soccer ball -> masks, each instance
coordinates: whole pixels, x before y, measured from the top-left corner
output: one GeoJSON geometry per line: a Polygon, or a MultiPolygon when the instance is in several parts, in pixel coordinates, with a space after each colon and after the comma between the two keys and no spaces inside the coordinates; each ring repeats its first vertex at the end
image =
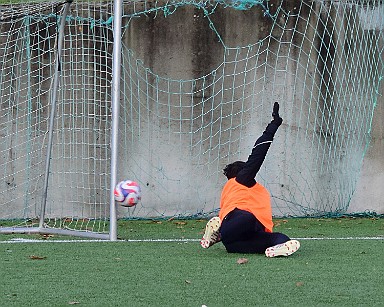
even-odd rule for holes
{"type": "Polygon", "coordinates": [[[117,203],[124,207],[132,207],[136,205],[141,199],[141,190],[140,186],[136,182],[129,180],[126,180],[119,182],[116,186],[114,190],[114,197],[117,203]]]}

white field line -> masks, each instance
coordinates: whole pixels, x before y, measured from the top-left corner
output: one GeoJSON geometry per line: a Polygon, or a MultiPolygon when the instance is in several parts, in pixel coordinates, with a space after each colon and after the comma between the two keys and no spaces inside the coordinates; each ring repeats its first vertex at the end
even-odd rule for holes
{"type": "MultiPolygon", "coordinates": [[[[139,242],[139,243],[146,242],[180,242],[184,243],[191,242],[199,242],[201,239],[131,239],[114,241],[104,240],[75,240],[77,239],[71,240],[45,240],[47,239],[41,240],[36,239],[18,238],[14,238],[9,240],[4,241],[0,241],[0,243],[10,244],[19,243],[78,243],[101,242],[134,242],[132,243],[139,242]]],[[[373,237],[313,237],[291,238],[298,240],[384,240],[384,236],[377,236],[373,237]]]]}

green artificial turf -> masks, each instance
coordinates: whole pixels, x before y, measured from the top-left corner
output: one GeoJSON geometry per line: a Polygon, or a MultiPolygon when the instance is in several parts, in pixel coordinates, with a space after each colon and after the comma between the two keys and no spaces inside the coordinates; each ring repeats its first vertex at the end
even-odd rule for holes
{"type": "MultiPolygon", "coordinates": [[[[47,239],[34,235],[27,238],[42,238],[42,243],[0,243],[0,263],[2,279],[0,290],[0,306],[66,306],[70,305],[87,306],[252,306],[382,306],[384,300],[383,263],[384,239],[369,240],[360,238],[384,236],[384,219],[340,219],[285,219],[275,220],[275,231],[283,232],[292,237],[302,237],[300,250],[291,256],[282,258],[267,258],[262,255],[228,254],[220,242],[208,249],[202,249],[198,243],[205,226],[206,220],[166,221],[119,221],[119,236],[123,239],[195,239],[191,241],[144,242],[138,241],[120,242],[74,242],[69,243],[48,242],[59,238],[54,237],[47,239]],[[347,240],[315,240],[310,238],[361,237],[347,240]],[[246,263],[239,264],[239,259],[246,263]]],[[[22,235],[0,235],[2,241],[22,235]]]]}

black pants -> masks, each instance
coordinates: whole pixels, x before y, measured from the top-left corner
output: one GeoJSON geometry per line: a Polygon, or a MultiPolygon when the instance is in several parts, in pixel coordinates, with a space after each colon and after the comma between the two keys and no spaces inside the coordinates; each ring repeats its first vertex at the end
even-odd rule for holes
{"type": "Polygon", "coordinates": [[[267,248],[279,244],[287,242],[290,238],[284,234],[275,232],[276,233],[270,233],[265,231],[265,227],[258,221],[254,215],[246,211],[242,210],[236,208],[227,215],[222,222],[220,230],[222,242],[229,253],[264,253],[267,248]]]}

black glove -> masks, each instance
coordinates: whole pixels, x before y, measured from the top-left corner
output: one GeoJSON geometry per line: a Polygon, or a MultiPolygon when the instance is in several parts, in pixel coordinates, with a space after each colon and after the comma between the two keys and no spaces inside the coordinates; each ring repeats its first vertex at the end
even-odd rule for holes
{"type": "Polygon", "coordinates": [[[273,118],[272,123],[277,124],[275,125],[279,126],[281,125],[283,120],[279,115],[279,103],[277,102],[275,102],[273,108],[272,116],[273,118]]]}

